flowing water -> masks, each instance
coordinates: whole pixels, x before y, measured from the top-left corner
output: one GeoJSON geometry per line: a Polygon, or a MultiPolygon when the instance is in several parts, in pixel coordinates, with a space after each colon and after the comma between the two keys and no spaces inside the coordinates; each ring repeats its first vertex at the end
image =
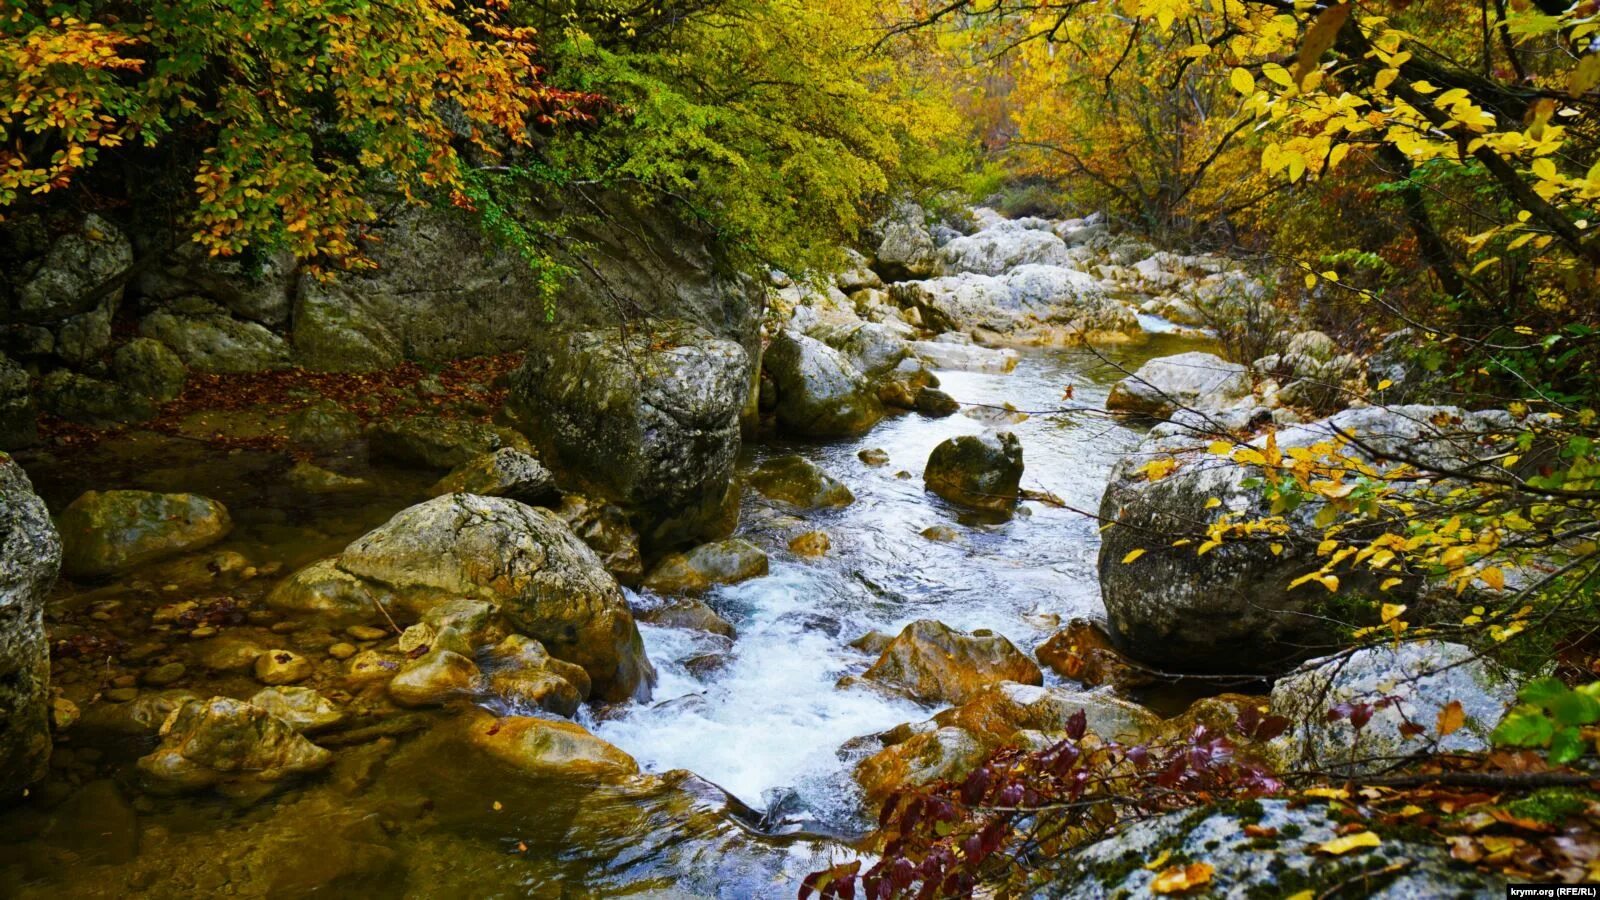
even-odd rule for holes
{"type": "MultiPolygon", "coordinates": [[[[1096,353],[1085,350],[1025,351],[1014,373],[940,372],[943,388],[973,411],[937,420],[913,414],[893,415],[860,439],[828,443],[761,442],[746,449],[741,469],[774,455],[801,453],[847,484],[858,499],[846,508],[796,514],[747,491],[739,533],[772,554],[769,576],[715,590],[703,598],[739,629],[733,646],[697,632],[642,626],[647,648],[661,675],[653,703],[584,713],[586,724],[666,779],[652,785],[595,789],[534,782],[459,751],[442,726],[343,748],[331,773],[253,803],[210,797],[158,797],[138,792],[130,763],[154,741],[69,730],[34,798],[0,815],[0,896],[384,895],[426,897],[649,895],[793,896],[797,876],[826,863],[861,822],[846,742],[934,712],[867,688],[836,686],[872,662],[848,643],[872,629],[893,634],[909,621],[932,617],[961,630],[992,628],[1029,652],[1066,619],[1101,614],[1096,575],[1097,522],[1077,511],[1095,511],[1110,467],[1138,441],[1138,433],[1099,412],[1110,385],[1142,360],[1194,348],[1193,339],[1157,333],[1143,345],[1096,353]],[[946,437],[984,430],[1007,403],[1033,415],[997,426],[1017,433],[1025,450],[1024,488],[1054,494],[1063,505],[1030,501],[1008,522],[986,521],[958,511],[922,490],[921,470],[931,450],[946,437]],[[822,558],[800,558],[785,549],[790,535],[811,528],[827,531],[832,549],[822,558]],[[891,462],[874,468],[856,456],[863,448],[882,448],[891,462]],[[956,529],[954,541],[932,541],[921,532],[938,525],[956,529]]],[[[364,460],[346,460],[378,486],[369,494],[312,500],[281,487],[282,455],[244,449],[219,454],[198,443],[136,435],[84,451],[22,460],[53,510],[87,488],[133,487],[201,492],[228,503],[238,526],[223,548],[294,567],[334,551],[419,497],[434,474],[370,468],[364,460]]],[[[51,609],[51,639],[117,631],[163,601],[168,570],[109,585],[60,587],[51,609]]],[[[54,678],[81,697],[99,676],[89,659],[58,659],[54,678]]],[[[240,676],[178,686],[245,697],[256,687],[240,676]]],[[[258,599],[272,579],[259,579],[233,592],[258,599]]],[[[296,632],[293,638],[315,647],[321,636],[296,632]]],[[[127,645],[150,639],[129,631],[127,645]]]]}

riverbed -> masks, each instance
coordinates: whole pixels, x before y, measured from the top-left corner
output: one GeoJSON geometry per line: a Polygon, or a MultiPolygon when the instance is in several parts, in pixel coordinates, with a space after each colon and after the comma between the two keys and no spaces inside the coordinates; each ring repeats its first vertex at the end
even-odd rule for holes
{"type": "MultiPolygon", "coordinates": [[[[771,555],[768,576],[715,590],[702,598],[738,629],[731,647],[705,633],[642,625],[645,644],[660,674],[652,702],[585,710],[579,720],[665,778],[649,787],[586,788],[534,782],[456,753],[424,721],[412,730],[341,748],[331,772],[263,798],[161,797],[139,792],[131,762],[154,741],[72,728],[57,746],[51,777],[25,803],[0,815],[0,894],[23,896],[293,896],[305,893],[432,897],[646,895],[793,896],[796,878],[845,850],[863,825],[849,742],[935,711],[869,688],[837,686],[873,661],[849,643],[871,630],[895,633],[908,622],[931,617],[961,630],[992,629],[1029,652],[1070,617],[1100,617],[1095,511],[1111,466],[1139,440],[1139,431],[1100,412],[1109,386],[1145,359],[1197,348],[1194,338],[1155,334],[1144,343],[1105,350],[1026,350],[1010,374],[939,371],[943,389],[965,405],[952,417],[895,414],[858,439],[824,443],[760,440],[744,447],[741,471],[777,455],[801,453],[847,484],[858,499],[842,509],[795,513],[746,490],[738,532],[771,555]],[[1056,499],[1026,502],[1010,520],[995,521],[957,510],[922,489],[922,465],[940,440],[991,427],[1015,432],[1024,446],[1024,488],[1056,499]],[[820,558],[798,557],[786,548],[788,537],[808,528],[827,532],[832,549],[820,558]],[[888,464],[871,466],[858,455],[870,447],[887,452],[888,464]],[[932,540],[923,533],[937,525],[954,529],[953,539],[932,540]]],[[[229,597],[257,601],[279,574],[332,552],[420,498],[437,473],[374,466],[353,449],[343,469],[369,479],[370,490],[313,498],[283,485],[284,454],[242,446],[220,451],[201,439],[133,433],[90,447],[22,460],[54,511],[85,489],[122,487],[200,493],[227,503],[237,524],[229,539],[202,557],[231,550],[257,563],[261,574],[229,588],[229,597]]],[[[77,640],[75,654],[57,661],[54,678],[73,696],[84,697],[111,669],[105,647],[120,660],[152,638],[136,631],[154,609],[189,590],[172,565],[107,584],[59,586],[51,604],[51,641],[77,640]]],[[[241,697],[252,689],[247,676],[192,677],[176,686],[241,697]]],[[[221,626],[245,634],[275,634],[265,622],[244,619],[221,626]]],[[[186,658],[182,642],[162,638],[152,656],[186,658]]],[[[630,601],[645,607],[655,599],[630,592],[630,601]]]]}

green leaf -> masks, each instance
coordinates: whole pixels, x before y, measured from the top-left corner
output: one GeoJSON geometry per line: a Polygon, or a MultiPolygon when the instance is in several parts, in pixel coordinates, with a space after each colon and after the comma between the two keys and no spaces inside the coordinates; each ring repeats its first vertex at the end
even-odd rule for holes
{"type": "Polygon", "coordinates": [[[1518,695],[1523,702],[1547,708],[1559,697],[1570,692],[1568,688],[1558,679],[1553,677],[1545,677],[1530,681],[1519,690],[1518,695]]]}
{"type": "Polygon", "coordinates": [[[1551,741],[1547,760],[1552,764],[1563,765],[1573,762],[1582,756],[1584,751],[1584,742],[1578,728],[1565,727],[1556,731],[1551,741]]]}
{"type": "Polygon", "coordinates": [[[1548,705],[1551,715],[1558,724],[1565,726],[1574,726],[1591,724],[1600,719],[1600,701],[1586,694],[1568,690],[1552,700],[1548,705]]]}
{"type": "Polygon", "coordinates": [[[1498,745],[1521,747],[1542,747],[1548,744],[1555,730],[1554,725],[1548,717],[1541,712],[1523,709],[1519,709],[1510,713],[1492,733],[1491,738],[1498,745]]]}

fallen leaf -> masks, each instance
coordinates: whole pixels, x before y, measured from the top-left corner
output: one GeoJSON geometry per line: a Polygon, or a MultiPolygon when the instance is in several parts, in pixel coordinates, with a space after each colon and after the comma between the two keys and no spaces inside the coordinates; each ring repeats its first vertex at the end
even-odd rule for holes
{"type": "Polygon", "coordinates": [[[1167,869],[1158,875],[1151,884],[1150,889],[1154,894],[1178,894],[1210,882],[1214,871],[1213,867],[1206,863],[1192,863],[1185,866],[1175,866],[1167,869]]]}
{"type": "Polygon", "coordinates": [[[1171,854],[1171,850],[1167,849],[1162,851],[1159,855],[1144,865],[1145,870],[1155,871],[1162,869],[1170,858],[1171,854]]]}
{"type": "Polygon", "coordinates": [[[1341,788],[1335,788],[1320,787],[1303,790],[1302,796],[1338,800],[1348,799],[1350,795],[1348,790],[1341,788]]]}
{"type": "Polygon", "coordinates": [[[1316,848],[1317,852],[1333,855],[1342,855],[1356,850],[1376,847],[1381,844],[1381,839],[1374,833],[1369,830],[1341,837],[1322,843],[1316,848]]]}
{"type": "Polygon", "coordinates": [[[1129,564],[1135,561],[1146,552],[1144,549],[1140,548],[1131,551],[1124,556],[1122,560],[1122,564],[1129,564]]]}
{"type": "Polygon", "coordinates": [[[1440,709],[1437,718],[1437,724],[1436,729],[1439,736],[1443,737],[1451,734],[1460,729],[1465,724],[1465,714],[1461,704],[1458,700],[1454,700],[1440,709]]]}

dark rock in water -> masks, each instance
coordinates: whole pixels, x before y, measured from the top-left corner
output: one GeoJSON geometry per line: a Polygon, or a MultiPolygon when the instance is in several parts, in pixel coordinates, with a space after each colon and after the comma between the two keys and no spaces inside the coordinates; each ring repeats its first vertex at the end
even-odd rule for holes
{"type": "Polygon", "coordinates": [[[951,415],[960,410],[960,404],[953,397],[941,390],[929,387],[924,387],[917,391],[915,402],[917,411],[931,417],[943,417],[951,415]]]}
{"type": "Polygon", "coordinates": [[[573,533],[598,555],[605,569],[623,585],[637,586],[644,575],[644,570],[639,537],[622,509],[612,504],[595,501],[580,495],[569,493],[562,497],[559,505],[554,511],[573,533]]]}
{"type": "Polygon", "coordinates": [[[51,819],[42,836],[47,843],[72,851],[82,863],[122,865],[132,860],[138,852],[139,840],[138,816],[120,789],[108,778],[88,783],[52,812],[51,819]]]}
{"type": "Polygon", "coordinates": [[[731,497],[733,466],[740,444],[740,415],[751,387],[751,361],[744,346],[687,323],[671,322],[624,341],[613,331],[542,331],[512,381],[507,411],[542,450],[544,460],[587,492],[604,497],[624,509],[650,549],[668,549],[728,535],[736,522],[736,498],[731,497]]]}
{"type": "Polygon", "coordinates": [[[694,594],[703,592],[715,584],[733,584],[766,575],[769,567],[768,554],[746,540],[733,538],[699,546],[685,553],[671,554],[660,561],[643,582],[643,587],[661,594],[694,594]]]}
{"type": "Polygon", "coordinates": [[[703,631],[731,638],[737,636],[735,627],[703,602],[690,598],[680,598],[649,609],[640,611],[638,615],[641,620],[658,626],[703,631]]]}
{"type": "Polygon", "coordinates": [[[271,785],[290,777],[322,770],[332,762],[332,754],[304,739],[291,725],[267,711],[243,701],[216,696],[209,700],[187,702],[163,728],[163,742],[159,748],[139,760],[139,770],[159,789],[175,791],[195,790],[227,784],[240,788],[251,783],[260,786],[271,785]]]}
{"type": "Polygon", "coordinates": [[[44,599],[55,581],[62,556],[61,544],[44,503],[35,495],[27,475],[8,455],[0,452],[0,708],[6,711],[0,722],[0,798],[8,799],[44,774],[51,747],[48,723],[49,660],[43,621],[44,599]]]}
{"type": "Polygon", "coordinates": [[[804,612],[797,611],[784,614],[778,618],[777,622],[807,631],[820,633],[836,639],[842,631],[842,623],[836,618],[818,613],[804,612]]]}
{"type": "Polygon", "coordinates": [[[99,576],[124,571],[152,561],[207,546],[225,537],[233,526],[228,511],[221,503],[195,494],[169,494],[123,490],[102,492],[88,491],[72,502],[60,515],[59,524],[65,548],[62,570],[68,576],[99,576]]]}
{"type": "Polygon", "coordinates": [[[855,499],[849,488],[809,460],[797,455],[792,455],[765,460],[749,476],[750,485],[765,496],[803,508],[838,507],[849,505],[855,499]]]}
{"type": "Polygon", "coordinates": [[[772,378],[777,391],[776,416],[781,428],[793,434],[822,437],[857,435],[866,431],[882,418],[884,411],[876,391],[859,371],[837,351],[818,340],[786,329],[772,340],[763,356],[762,367],[772,378]]]}
{"type": "Polygon", "coordinates": [[[526,452],[532,450],[524,437],[511,429],[463,420],[428,416],[417,416],[377,424],[367,432],[371,454],[376,458],[408,465],[441,469],[451,469],[465,464],[482,455],[506,447],[526,452]]]}
{"type": "Polygon", "coordinates": [[[330,447],[354,441],[361,436],[362,427],[360,418],[333,401],[323,399],[292,414],[288,422],[290,439],[296,443],[318,447],[330,447]]]}
{"type": "Polygon", "coordinates": [[[930,455],[924,474],[926,489],[953,503],[986,510],[1006,511],[1014,508],[1019,499],[1019,488],[1024,466],[1020,441],[1008,431],[996,434],[968,435],[951,438],[938,445],[930,455]]]}

